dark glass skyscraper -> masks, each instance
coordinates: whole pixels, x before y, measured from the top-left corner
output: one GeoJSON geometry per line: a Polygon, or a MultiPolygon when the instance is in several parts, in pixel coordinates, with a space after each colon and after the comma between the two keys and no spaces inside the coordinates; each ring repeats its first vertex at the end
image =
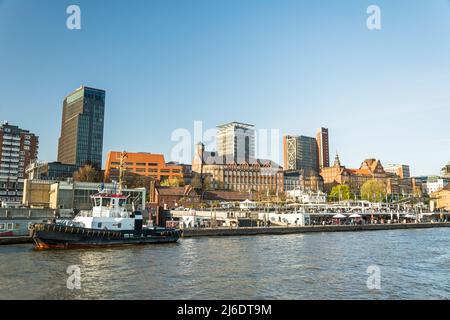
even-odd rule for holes
{"type": "Polygon", "coordinates": [[[86,164],[90,164],[101,170],[102,162],[103,136],[104,122],[105,96],[105,91],[103,90],[92,88],[82,86],[66,97],[63,103],[63,109],[61,130],[61,134],[58,144],[58,161],[65,164],[72,164],[80,167],[86,164]]]}
{"type": "Polygon", "coordinates": [[[311,137],[303,136],[293,136],[289,135],[283,137],[284,151],[285,170],[312,170],[317,173],[319,172],[318,151],[316,139],[311,137]]]}

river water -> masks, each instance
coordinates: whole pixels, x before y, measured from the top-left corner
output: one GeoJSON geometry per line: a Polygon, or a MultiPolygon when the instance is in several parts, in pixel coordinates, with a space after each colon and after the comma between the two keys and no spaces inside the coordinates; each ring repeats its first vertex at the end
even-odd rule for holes
{"type": "Polygon", "coordinates": [[[154,245],[108,249],[55,251],[34,251],[31,245],[0,246],[0,299],[446,299],[450,298],[450,228],[430,229],[304,234],[269,236],[222,237],[180,239],[177,244],[154,245]],[[81,289],[67,289],[68,276],[67,268],[72,265],[79,266],[81,289]],[[380,272],[372,275],[366,273],[369,266],[380,272]]]}

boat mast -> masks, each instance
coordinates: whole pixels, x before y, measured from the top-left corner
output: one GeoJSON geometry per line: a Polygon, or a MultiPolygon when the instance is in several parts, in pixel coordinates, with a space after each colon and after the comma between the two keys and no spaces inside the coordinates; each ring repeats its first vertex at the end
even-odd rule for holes
{"type": "Polygon", "coordinates": [[[123,185],[123,181],[124,173],[126,170],[125,165],[125,161],[128,157],[128,155],[126,151],[123,151],[120,155],[120,159],[119,157],[120,162],[119,167],[119,171],[118,194],[122,194],[123,185]]]}

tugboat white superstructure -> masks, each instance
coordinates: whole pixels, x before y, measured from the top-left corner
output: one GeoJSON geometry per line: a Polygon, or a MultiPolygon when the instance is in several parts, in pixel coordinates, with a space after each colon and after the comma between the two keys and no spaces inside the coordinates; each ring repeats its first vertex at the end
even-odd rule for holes
{"type": "Polygon", "coordinates": [[[143,227],[143,219],[140,211],[132,210],[128,209],[127,201],[128,197],[122,194],[122,190],[123,160],[127,157],[124,152],[121,157],[121,172],[119,176],[119,192],[112,192],[108,190],[102,190],[97,194],[92,196],[93,208],[91,211],[81,211],[73,220],[69,225],[57,224],[58,223],[46,224],[35,224],[31,226],[30,232],[37,249],[62,248],[72,248],[127,245],[176,242],[181,235],[181,231],[176,229],[161,228],[155,227],[143,227]]]}

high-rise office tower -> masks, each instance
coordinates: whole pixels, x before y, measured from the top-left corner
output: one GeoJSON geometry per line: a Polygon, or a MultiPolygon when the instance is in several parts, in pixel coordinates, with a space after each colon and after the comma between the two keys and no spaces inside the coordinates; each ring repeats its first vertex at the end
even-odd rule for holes
{"type": "Polygon", "coordinates": [[[102,160],[103,138],[105,99],[105,92],[106,91],[82,86],[64,98],[61,130],[61,134],[58,145],[58,161],[65,164],[72,164],[80,167],[86,164],[90,164],[101,170],[102,160]]]}
{"type": "Polygon", "coordinates": [[[217,127],[217,151],[219,156],[223,158],[224,163],[253,163],[255,160],[255,135],[254,126],[252,125],[236,122],[225,124],[217,127]]]}
{"type": "Polygon", "coordinates": [[[397,164],[386,164],[388,165],[384,165],[384,168],[385,172],[391,173],[396,175],[402,179],[405,179],[410,178],[410,169],[409,165],[397,164]]]}
{"type": "Polygon", "coordinates": [[[38,137],[28,131],[12,125],[6,122],[0,126],[0,201],[5,202],[21,203],[23,191],[23,182],[26,177],[25,170],[28,165],[37,159],[38,155],[38,137]]]}
{"type": "Polygon", "coordinates": [[[318,165],[318,156],[317,143],[315,138],[304,136],[296,136],[288,135],[283,137],[284,157],[284,170],[312,170],[316,172],[320,171],[319,170],[318,165]]]}
{"type": "Polygon", "coordinates": [[[319,128],[317,132],[316,139],[317,143],[318,155],[318,165],[319,169],[321,169],[325,167],[329,167],[330,164],[329,159],[329,142],[328,129],[326,128],[319,128]]]}

